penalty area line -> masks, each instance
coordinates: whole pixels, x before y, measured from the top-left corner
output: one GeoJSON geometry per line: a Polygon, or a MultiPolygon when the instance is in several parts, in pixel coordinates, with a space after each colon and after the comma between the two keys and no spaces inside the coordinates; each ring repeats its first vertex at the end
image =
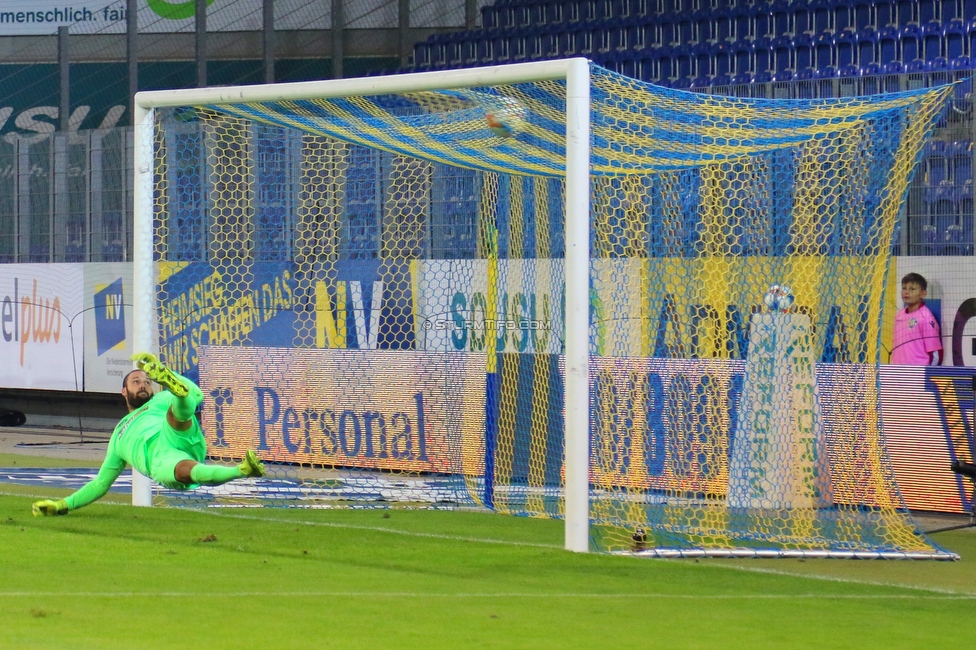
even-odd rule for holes
{"type": "Polygon", "coordinates": [[[489,544],[562,550],[562,546],[557,545],[494,539],[409,531],[386,527],[378,527],[330,522],[317,522],[305,520],[293,520],[289,519],[226,514],[204,510],[193,510],[197,512],[221,518],[257,521],[290,525],[301,525],[365,531],[416,537],[489,544]]]}
{"type": "Polygon", "coordinates": [[[976,600],[976,594],[972,595],[838,594],[693,594],[637,593],[529,593],[515,592],[479,593],[325,591],[252,591],[230,592],[168,592],[26,591],[0,591],[0,598],[71,597],[84,598],[232,598],[285,597],[306,598],[344,597],[353,598],[428,598],[461,599],[528,598],[613,599],[678,600],[698,601],[763,600],[908,600],[963,601],[976,600]]]}
{"type": "MultiPolygon", "coordinates": [[[[865,580],[818,574],[811,574],[758,567],[748,567],[732,564],[725,564],[725,558],[720,558],[716,561],[705,564],[694,564],[688,565],[695,568],[704,567],[712,567],[720,569],[780,576],[794,578],[805,578],[822,581],[890,588],[906,589],[926,592],[965,599],[976,598],[976,593],[957,591],[935,587],[888,582],[865,580]]],[[[664,561],[681,564],[685,564],[686,560],[668,559],[664,561]]],[[[827,561],[836,562],[846,562],[852,560],[842,560],[834,559],[827,561]]],[[[887,560],[893,562],[903,562],[908,560],[887,560]]]]}

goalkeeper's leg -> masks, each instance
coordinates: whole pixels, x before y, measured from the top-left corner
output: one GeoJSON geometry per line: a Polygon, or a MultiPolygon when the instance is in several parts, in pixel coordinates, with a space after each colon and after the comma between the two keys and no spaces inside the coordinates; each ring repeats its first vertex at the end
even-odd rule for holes
{"type": "Polygon", "coordinates": [[[232,467],[217,465],[209,465],[190,460],[184,460],[179,462],[174,469],[174,475],[176,480],[185,485],[193,484],[206,485],[220,485],[235,479],[249,477],[261,477],[265,475],[264,466],[252,450],[248,450],[243,460],[239,465],[232,467]]]}
{"type": "MultiPolygon", "coordinates": [[[[149,378],[171,392],[176,398],[173,402],[171,409],[176,420],[181,423],[190,421],[203,399],[203,395],[198,386],[190,380],[169,369],[157,360],[154,355],[147,353],[139,353],[132,356],[138,367],[146,373],[149,378]]],[[[174,427],[181,431],[183,427],[174,427]]]]}

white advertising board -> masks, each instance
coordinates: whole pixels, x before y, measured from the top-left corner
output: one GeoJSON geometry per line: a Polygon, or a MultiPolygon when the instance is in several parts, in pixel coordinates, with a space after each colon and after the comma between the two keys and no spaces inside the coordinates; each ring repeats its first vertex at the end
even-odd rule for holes
{"type": "Polygon", "coordinates": [[[0,266],[0,386],[11,388],[35,388],[65,390],[82,390],[83,331],[84,325],[81,316],[83,301],[83,264],[5,264],[0,266]]]}
{"type": "Polygon", "coordinates": [[[93,263],[85,265],[84,282],[84,391],[116,393],[120,391],[122,378],[133,366],[131,360],[132,310],[132,265],[128,263],[93,263]]]}

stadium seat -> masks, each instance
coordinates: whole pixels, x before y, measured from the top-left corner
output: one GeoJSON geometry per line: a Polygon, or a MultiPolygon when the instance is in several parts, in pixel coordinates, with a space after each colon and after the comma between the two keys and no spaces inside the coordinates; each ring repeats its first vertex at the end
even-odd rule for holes
{"type": "Polygon", "coordinates": [[[707,74],[698,74],[691,82],[689,89],[694,90],[708,90],[713,84],[713,79],[711,75],[707,74]]]}
{"type": "Polygon", "coordinates": [[[941,6],[937,7],[937,4],[942,5],[941,0],[915,0],[916,4],[916,19],[919,23],[924,25],[930,21],[936,21],[941,18],[941,6]]]}
{"type": "Polygon", "coordinates": [[[914,23],[905,25],[899,30],[900,52],[902,60],[907,61],[911,61],[922,56],[922,33],[919,25],[914,23]]]}
{"type": "Polygon", "coordinates": [[[743,40],[741,41],[734,41],[731,45],[731,49],[733,60],[733,68],[736,73],[748,72],[752,72],[753,68],[752,64],[751,45],[749,41],[743,40]]]}
{"type": "Polygon", "coordinates": [[[946,143],[941,140],[931,140],[926,143],[923,152],[923,169],[925,185],[925,191],[923,195],[924,201],[930,205],[930,214],[932,205],[939,199],[943,184],[949,179],[948,170],[948,160],[946,156],[946,143]]]}
{"type": "Polygon", "coordinates": [[[732,85],[732,80],[729,75],[724,73],[720,73],[715,75],[712,80],[713,87],[719,88],[726,87],[732,85]]]}
{"type": "Polygon", "coordinates": [[[946,154],[950,161],[951,169],[951,177],[954,186],[958,187],[962,187],[973,182],[973,143],[970,141],[956,141],[951,143],[947,149],[946,154]]]}
{"type": "Polygon", "coordinates": [[[972,17],[966,22],[967,39],[969,48],[968,51],[971,57],[976,56],[976,31],[976,17],[972,17]]]}
{"type": "Polygon", "coordinates": [[[851,10],[853,22],[852,26],[857,30],[861,30],[870,27],[877,27],[878,23],[875,22],[875,3],[870,0],[852,0],[851,5],[851,10]]]}
{"type": "Polygon", "coordinates": [[[785,0],[775,0],[769,7],[772,34],[777,35],[782,35],[795,33],[793,26],[793,7],[785,0]]]}
{"type": "Polygon", "coordinates": [[[795,35],[792,42],[793,56],[793,64],[795,69],[798,70],[812,66],[814,61],[813,50],[813,44],[811,34],[804,34],[795,35]]]}
{"type": "Polygon", "coordinates": [[[733,65],[731,43],[720,41],[711,45],[710,50],[710,55],[712,59],[712,70],[716,75],[729,74],[733,69],[733,65]]]}
{"type": "Polygon", "coordinates": [[[922,58],[928,61],[944,55],[943,49],[944,27],[940,22],[934,20],[923,24],[921,29],[922,35],[922,58]]]}
{"type": "Polygon", "coordinates": [[[919,21],[917,9],[917,0],[897,0],[897,5],[896,22],[900,25],[905,26],[913,22],[917,24],[919,21]]]}
{"type": "Polygon", "coordinates": [[[943,34],[944,44],[944,56],[950,60],[964,55],[966,50],[967,38],[965,23],[961,19],[955,18],[945,25],[943,34]]]}
{"type": "Polygon", "coordinates": [[[794,67],[793,57],[792,38],[789,36],[781,36],[771,39],[772,59],[772,63],[771,68],[778,72],[794,67]]]}
{"type": "Polygon", "coordinates": [[[908,62],[905,66],[905,74],[915,74],[927,72],[927,66],[925,61],[919,57],[908,62]]]}
{"type": "Polygon", "coordinates": [[[813,67],[820,69],[833,65],[835,60],[833,44],[833,34],[830,32],[821,32],[813,37],[813,44],[814,52],[813,67]]]}
{"type": "Polygon", "coordinates": [[[880,63],[878,52],[878,32],[872,27],[868,26],[860,29],[856,33],[855,37],[857,54],[857,62],[862,67],[870,63],[880,63]]]}
{"type": "Polygon", "coordinates": [[[794,71],[791,69],[784,69],[786,70],[777,71],[773,73],[772,78],[773,83],[786,83],[790,82],[794,80],[794,71]]]}
{"type": "Polygon", "coordinates": [[[795,35],[805,33],[812,30],[812,24],[810,10],[808,3],[804,0],[789,3],[792,11],[792,31],[795,35]]]}
{"type": "Polygon", "coordinates": [[[809,30],[819,33],[834,30],[833,17],[833,4],[831,0],[810,0],[810,6],[812,17],[812,23],[809,30]]]}
{"type": "Polygon", "coordinates": [[[879,57],[878,61],[882,66],[891,61],[901,61],[899,31],[897,27],[893,26],[887,26],[881,30],[878,34],[879,43],[878,48],[879,57]]]}
{"type": "Polygon", "coordinates": [[[853,30],[845,30],[834,35],[832,44],[834,52],[834,64],[840,69],[851,65],[856,72],[856,38],[853,30]]]}
{"type": "Polygon", "coordinates": [[[747,85],[751,84],[753,81],[753,77],[750,71],[742,71],[735,74],[732,79],[732,85],[740,86],[747,85]]]}
{"type": "Polygon", "coordinates": [[[872,62],[865,65],[860,66],[859,71],[859,75],[862,77],[869,77],[878,76],[883,73],[881,67],[877,62],[872,62]]]}
{"type": "Polygon", "coordinates": [[[736,5],[730,11],[730,18],[732,29],[732,36],[738,40],[744,40],[755,36],[752,31],[752,19],[750,7],[743,5],[736,5]]]}
{"type": "Polygon", "coordinates": [[[872,3],[873,7],[873,25],[880,30],[891,25],[897,25],[897,5],[896,0],[876,0],[872,3]]]}
{"type": "Polygon", "coordinates": [[[772,69],[773,65],[771,43],[769,39],[765,37],[760,37],[752,40],[750,45],[752,66],[752,70],[758,73],[772,69]]]}

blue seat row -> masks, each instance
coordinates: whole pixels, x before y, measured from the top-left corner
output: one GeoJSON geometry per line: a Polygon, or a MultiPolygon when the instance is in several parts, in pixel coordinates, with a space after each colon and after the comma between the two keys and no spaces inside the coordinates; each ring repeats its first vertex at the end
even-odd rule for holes
{"type": "Polygon", "coordinates": [[[954,20],[947,24],[909,25],[903,28],[851,30],[769,38],[762,37],[733,41],[703,42],[695,44],[646,46],[648,39],[633,31],[618,29],[564,29],[557,26],[519,30],[479,30],[457,34],[438,34],[415,47],[415,67],[420,70],[513,61],[534,60],[576,55],[588,56],[611,67],[618,60],[650,59],[663,71],[657,77],[678,77],[687,76],[796,71],[808,68],[846,70],[849,75],[857,74],[857,69],[875,65],[883,68],[892,62],[904,62],[907,67],[918,69],[970,69],[972,53],[976,51],[976,24],[975,20],[966,25],[954,20]]]}
{"type": "Polygon", "coordinates": [[[736,3],[688,2],[676,9],[670,9],[665,0],[535,0],[526,2],[498,4],[482,8],[482,24],[485,29],[510,29],[558,24],[572,25],[603,20],[629,21],[657,25],[672,36],[670,40],[682,42],[715,39],[771,36],[809,31],[818,32],[829,30],[840,31],[847,28],[861,29],[870,26],[881,28],[891,25],[923,24],[932,21],[948,22],[953,19],[966,21],[976,18],[976,0],[774,0],[770,2],[736,3]]]}

